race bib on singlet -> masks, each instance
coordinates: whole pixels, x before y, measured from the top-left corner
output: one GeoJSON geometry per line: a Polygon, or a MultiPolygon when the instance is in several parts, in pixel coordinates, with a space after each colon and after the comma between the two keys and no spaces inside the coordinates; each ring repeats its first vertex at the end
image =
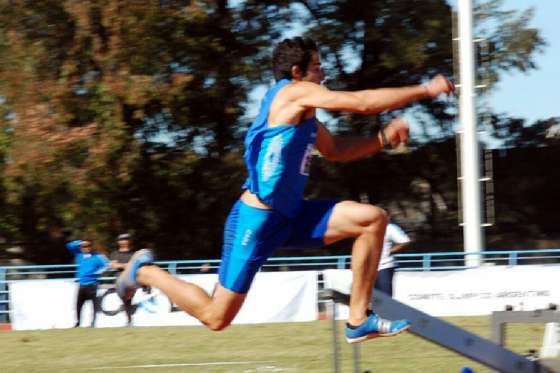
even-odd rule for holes
{"type": "Polygon", "coordinates": [[[301,163],[300,168],[300,174],[305,176],[309,176],[312,158],[313,154],[314,146],[313,144],[308,144],[301,163]]]}

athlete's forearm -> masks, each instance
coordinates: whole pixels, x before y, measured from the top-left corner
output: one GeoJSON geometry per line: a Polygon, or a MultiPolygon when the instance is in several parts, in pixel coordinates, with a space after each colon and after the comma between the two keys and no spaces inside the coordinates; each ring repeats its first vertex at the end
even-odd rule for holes
{"type": "Polygon", "coordinates": [[[356,93],[365,104],[365,110],[367,114],[376,114],[384,111],[397,109],[411,103],[430,97],[427,87],[424,85],[417,85],[415,86],[411,86],[396,88],[384,88],[369,90],[358,91],[356,93]]]}
{"type": "Polygon", "coordinates": [[[364,158],[375,154],[383,149],[383,145],[382,140],[379,135],[373,138],[353,137],[333,137],[334,143],[334,148],[328,159],[332,161],[343,162],[347,162],[364,158]]]}

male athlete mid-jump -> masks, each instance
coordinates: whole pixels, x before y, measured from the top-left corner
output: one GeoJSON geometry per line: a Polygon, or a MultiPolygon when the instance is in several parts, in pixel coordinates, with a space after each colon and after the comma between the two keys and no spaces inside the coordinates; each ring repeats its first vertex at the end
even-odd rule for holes
{"type": "Polygon", "coordinates": [[[316,44],[311,39],[297,38],[282,40],[273,51],[273,71],[277,82],[266,94],[261,104],[260,112],[246,135],[244,158],[248,174],[241,196],[231,210],[225,226],[222,259],[219,271],[219,283],[211,297],[197,285],[177,279],[153,264],[153,256],[150,250],[140,250],[130,261],[117,283],[118,292],[124,297],[140,286],[152,286],[160,289],[181,309],[195,317],[212,330],[221,330],[230,324],[242,305],[255,275],[263,263],[280,247],[303,248],[328,245],[346,238],[354,238],[351,266],[353,276],[349,318],[345,332],[347,340],[352,343],[379,336],[395,335],[411,326],[407,320],[392,321],[381,319],[369,307],[388,217],[385,211],[378,207],[353,201],[305,200],[302,195],[308,178],[309,164],[312,151],[315,147],[328,160],[346,162],[370,156],[378,152],[385,146],[395,146],[408,140],[409,128],[404,120],[396,118],[372,138],[349,138],[334,136],[315,117],[316,108],[369,115],[398,108],[415,101],[453,92],[453,85],[440,74],[426,84],[406,87],[355,91],[333,91],[321,86],[324,76],[316,44]]]}

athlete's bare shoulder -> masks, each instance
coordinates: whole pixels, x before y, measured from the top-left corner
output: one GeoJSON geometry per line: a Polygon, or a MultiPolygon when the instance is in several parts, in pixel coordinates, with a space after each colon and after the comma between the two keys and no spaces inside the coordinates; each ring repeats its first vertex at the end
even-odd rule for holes
{"type": "Polygon", "coordinates": [[[311,94],[315,94],[323,92],[328,92],[329,90],[325,87],[319,84],[313,82],[305,81],[295,81],[287,86],[286,93],[292,100],[296,101],[301,99],[301,98],[311,94]]]}
{"type": "Polygon", "coordinates": [[[295,81],[280,89],[274,98],[270,108],[269,117],[269,125],[273,126],[277,125],[294,124],[300,123],[302,119],[305,119],[314,116],[314,109],[301,105],[301,98],[317,87],[321,88],[321,86],[315,83],[298,81],[295,81]]]}
{"type": "Polygon", "coordinates": [[[286,94],[293,103],[305,110],[321,108],[327,110],[340,111],[359,112],[362,103],[359,96],[356,92],[344,91],[337,91],[331,90],[320,84],[308,81],[297,81],[286,87],[286,94]]]}
{"type": "Polygon", "coordinates": [[[306,95],[311,94],[318,91],[324,91],[327,89],[322,86],[318,84],[312,82],[304,81],[293,81],[280,89],[276,95],[275,100],[285,102],[293,102],[297,101],[306,95]]]}

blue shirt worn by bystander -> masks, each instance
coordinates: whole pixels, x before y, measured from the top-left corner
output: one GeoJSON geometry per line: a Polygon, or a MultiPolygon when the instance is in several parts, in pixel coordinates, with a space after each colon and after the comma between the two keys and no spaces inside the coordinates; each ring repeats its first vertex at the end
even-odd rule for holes
{"type": "Polygon", "coordinates": [[[108,259],[103,255],[95,252],[87,253],[83,253],[80,249],[82,242],[81,240],[73,240],[66,244],[67,249],[74,255],[76,263],[78,266],[76,274],[77,280],[80,285],[92,285],[97,283],[100,274],[108,268],[110,263],[108,259]]]}

